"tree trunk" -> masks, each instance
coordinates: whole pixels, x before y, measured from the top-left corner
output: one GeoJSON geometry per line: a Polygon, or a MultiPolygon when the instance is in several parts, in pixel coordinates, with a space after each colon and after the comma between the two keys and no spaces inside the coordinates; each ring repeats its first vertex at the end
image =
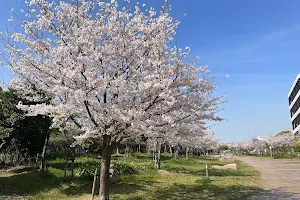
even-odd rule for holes
{"type": "Polygon", "coordinates": [[[172,146],[170,144],[169,148],[170,146],[170,151],[171,157],[173,157],[172,146]]]}
{"type": "Polygon", "coordinates": [[[2,142],[0,146],[0,150],[6,143],[7,142],[3,139],[5,138],[1,138],[2,142]]]}
{"type": "Polygon", "coordinates": [[[161,167],[160,157],[161,155],[161,146],[160,144],[158,148],[157,161],[157,169],[160,169],[161,167]]]}
{"type": "Polygon", "coordinates": [[[176,146],[175,152],[174,155],[175,153],[175,158],[176,160],[179,159],[179,150],[176,146]]]}
{"type": "Polygon", "coordinates": [[[156,160],[155,155],[155,151],[154,150],[152,151],[153,161],[155,161],[156,160]]]}
{"type": "Polygon", "coordinates": [[[125,152],[125,156],[128,157],[129,157],[129,149],[126,143],[125,152]]]}
{"type": "Polygon", "coordinates": [[[68,159],[68,154],[66,157],[65,168],[64,173],[64,177],[68,176],[67,175],[68,161],[69,157],[68,159]]]}
{"type": "Polygon", "coordinates": [[[73,146],[71,150],[71,154],[72,158],[71,156],[72,161],[71,166],[71,180],[73,180],[74,176],[74,169],[75,155],[75,151],[74,153],[75,150],[73,146]]]}
{"type": "Polygon", "coordinates": [[[35,164],[35,168],[38,169],[38,165],[39,157],[39,153],[37,153],[36,158],[35,164]]]}
{"type": "Polygon", "coordinates": [[[100,188],[99,192],[100,200],[109,200],[109,172],[111,160],[111,156],[113,151],[113,146],[109,145],[108,145],[103,149],[102,154],[101,166],[100,177],[100,188]]]}
{"type": "Polygon", "coordinates": [[[41,160],[42,158],[41,163],[40,170],[44,170],[45,172],[46,168],[46,150],[48,143],[49,138],[49,134],[48,134],[45,139],[44,146],[43,145],[43,150],[41,160]]]}
{"type": "Polygon", "coordinates": [[[153,151],[153,158],[154,168],[157,168],[157,156],[156,152],[153,151]]]}
{"type": "Polygon", "coordinates": [[[189,151],[188,153],[189,149],[190,148],[186,147],[186,160],[188,157],[188,155],[189,151]]]}
{"type": "Polygon", "coordinates": [[[119,148],[116,148],[116,154],[119,155],[119,148]]]}

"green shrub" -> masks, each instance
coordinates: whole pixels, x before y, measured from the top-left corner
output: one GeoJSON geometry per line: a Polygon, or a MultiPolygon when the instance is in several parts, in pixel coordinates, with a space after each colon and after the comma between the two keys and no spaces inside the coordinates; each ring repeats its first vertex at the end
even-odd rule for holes
{"type": "Polygon", "coordinates": [[[133,174],[137,172],[136,168],[135,170],[134,168],[131,164],[126,162],[118,161],[119,162],[115,162],[115,167],[119,175],[124,175],[133,174]]]}
{"type": "Polygon", "coordinates": [[[80,177],[84,176],[89,177],[93,177],[96,170],[96,168],[98,168],[97,172],[99,175],[99,162],[95,161],[90,161],[88,162],[84,162],[79,164],[79,169],[80,167],[79,173],[78,173],[75,175],[80,177]]]}
{"type": "Polygon", "coordinates": [[[153,168],[153,165],[151,161],[138,161],[140,160],[132,161],[126,160],[121,159],[123,160],[117,160],[114,162],[116,169],[120,175],[134,174],[135,173],[148,171],[148,170],[153,168]]]}

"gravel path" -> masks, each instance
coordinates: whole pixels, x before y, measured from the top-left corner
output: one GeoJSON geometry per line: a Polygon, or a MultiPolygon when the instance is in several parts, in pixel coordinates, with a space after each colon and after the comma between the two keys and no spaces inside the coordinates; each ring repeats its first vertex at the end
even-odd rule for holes
{"type": "Polygon", "coordinates": [[[260,172],[261,176],[261,186],[263,191],[255,196],[248,199],[250,200],[284,200],[288,199],[295,200],[300,200],[300,160],[290,159],[276,159],[253,157],[236,157],[236,159],[240,160],[249,165],[253,167],[260,172]]]}

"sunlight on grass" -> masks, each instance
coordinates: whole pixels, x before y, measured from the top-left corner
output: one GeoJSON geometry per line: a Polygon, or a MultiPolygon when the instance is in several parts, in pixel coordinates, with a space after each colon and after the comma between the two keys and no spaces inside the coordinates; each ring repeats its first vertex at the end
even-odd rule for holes
{"type": "MultiPolygon", "coordinates": [[[[259,174],[249,167],[238,161],[237,162],[238,170],[224,170],[212,169],[210,165],[225,165],[215,159],[203,157],[182,158],[178,160],[172,159],[167,155],[162,155],[162,170],[154,170],[151,163],[152,157],[148,154],[137,154],[130,157],[115,157],[113,162],[127,163],[138,171],[136,173],[120,176],[119,181],[111,186],[111,199],[115,200],[164,199],[225,199],[243,199],[247,196],[259,190],[259,174]],[[205,178],[205,166],[207,163],[209,167],[209,179],[205,178]]],[[[86,199],[90,199],[91,188],[92,184],[92,177],[76,177],[71,181],[69,172],[64,178],[64,159],[57,159],[49,162],[48,172],[28,172],[17,174],[12,174],[4,173],[0,174],[0,185],[5,186],[0,189],[1,196],[10,196],[15,195],[24,196],[28,199],[42,199],[47,200],[58,199],[62,200],[67,199],[73,199],[77,200],[86,199]]],[[[81,157],[76,159],[75,173],[79,172],[82,163],[99,163],[100,159],[91,157],[81,157]]]]}

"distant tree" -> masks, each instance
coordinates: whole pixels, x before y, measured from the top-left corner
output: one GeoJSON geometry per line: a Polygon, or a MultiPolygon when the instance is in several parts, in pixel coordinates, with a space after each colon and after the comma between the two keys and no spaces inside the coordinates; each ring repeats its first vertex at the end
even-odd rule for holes
{"type": "Polygon", "coordinates": [[[51,119],[47,116],[38,115],[33,117],[29,117],[27,116],[20,120],[18,120],[14,126],[11,136],[11,137],[16,139],[16,141],[20,146],[20,148],[27,152],[30,156],[33,156],[37,154],[37,153],[41,153],[41,149],[43,149],[45,139],[48,138],[47,140],[49,139],[50,133],[51,119]]]}
{"type": "Polygon", "coordinates": [[[10,91],[4,91],[0,86],[0,140],[1,138],[0,150],[5,145],[7,141],[6,140],[10,137],[14,127],[17,121],[18,122],[22,117],[22,111],[18,109],[17,108],[16,106],[18,102],[18,100],[14,94],[10,91]]]}
{"type": "Polygon", "coordinates": [[[288,130],[284,130],[282,131],[277,134],[276,135],[276,136],[285,135],[290,135],[291,133],[292,132],[288,130]]]}
{"type": "Polygon", "coordinates": [[[294,136],[294,141],[293,146],[292,146],[295,152],[300,152],[300,136],[296,136],[298,135],[294,136]]]}
{"type": "Polygon", "coordinates": [[[222,151],[229,150],[229,149],[228,145],[224,144],[220,144],[218,148],[219,151],[222,151]]]}
{"type": "MultiPolygon", "coordinates": [[[[2,141],[0,148],[1,147],[5,148],[5,144],[9,146],[9,141],[13,139],[19,151],[30,156],[34,156],[38,153],[42,153],[42,168],[44,168],[45,163],[45,152],[42,151],[48,141],[50,134],[51,119],[47,116],[38,115],[36,116],[26,116],[24,112],[18,109],[17,106],[18,102],[22,100],[18,95],[16,91],[10,90],[4,91],[0,88],[0,137],[2,141]]],[[[32,103],[28,101],[23,101],[28,105],[32,103]]]]}

